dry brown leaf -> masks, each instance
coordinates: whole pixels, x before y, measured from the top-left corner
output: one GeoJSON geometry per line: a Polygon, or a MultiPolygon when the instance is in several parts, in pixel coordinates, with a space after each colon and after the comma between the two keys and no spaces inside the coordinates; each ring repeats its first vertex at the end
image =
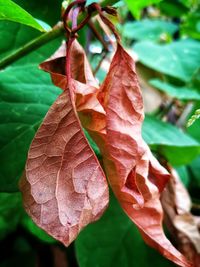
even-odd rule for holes
{"type": "MultiPolygon", "coordinates": [[[[71,60],[70,58],[71,66],[72,78],[84,84],[87,84],[96,87],[98,87],[98,83],[96,79],[94,78],[90,65],[88,61],[85,53],[84,50],[80,44],[75,40],[73,43],[71,50],[71,60]]],[[[59,49],[46,61],[41,64],[40,63],[40,68],[50,73],[51,75],[52,80],[54,84],[64,90],[66,87],[66,81],[67,83],[65,72],[66,50],[66,44],[67,43],[63,42],[59,49]]]]}
{"type": "MultiPolygon", "coordinates": [[[[96,120],[91,116],[89,122],[82,122],[93,137],[100,148],[104,159],[104,166],[112,188],[116,195],[121,205],[127,214],[138,227],[142,234],[145,241],[151,246],[155,248],[167,258],[182,266],[190,266],[186,259],[172,245],[166,238],[162,228],[163,213],[160,201],[159,196],[169,178],[169,174],[157,161],[153,156],[141,136],[141,129],[144,116],[143,111],[143,104],[135,70],[134,63],[130,57],[119,44],[118,48],[112,61],[109,72],[102,86],[98,97],[106,113],[97,113],[95,118],[102,117],[102,126],[100,129],[96,120]]],[[[91,106],[91,114],[94,113],[91,106]]]]}
{"type": "MultiPolygon", "coordinates": [[[[159,198],[162,191],[169,178],[169,174],[158,162],[151,153],[148,147],[141,137],[141,129],[144,116],[143,111],[143,103],[141,93],[138,84],[134,63],[130,56],[126,53],[119,43],[117,50],[113,59],[107,76],[100,90],[96,88],[96,84],[87,83],[88,69],[85,73],[85,64],[82,64],[86,83],[83,85],[83,78],[73,81],[76,99],[76,108],[79,113],[82,124],[89,132],[100,148],[104,159],[104,166],[112,188],[125,211],[132,220],[138,227],[147,243],[151,246],[155,248],[167,258],[173,261],[180,266],[190,266],[186,259],[175,249],[165,236],[162,227],[162,221],[163,213],[159,198]]],[[[59,86],[59,74],[64,80],[64,75],[53,66],[56,59],[52,62],[46,62],[42,67],[51,73],[55,84],[59,86]]]]}
{"type": "Polygon", "coordinates": [[[178,246],[181,251],[193,262],[195,267],[200,267],[200,233],[199,224],[197,218],[191,214],[191,202],[190,197],[186,189],[182,183],[177,173],[173,168],[171,170],[172,177],[167,187],[162,195],[162,204],[165,212],[166,218],[166,222],[169,229],[176,240],[178,246]]]}
{"type": "MultiPolygon", "coordinates": [[[[21,190],[23,194],[24,204],[26,210],[39,227],[43,228],[45,231],[68,246],[76,237],[82,228],[100,217],[108,205],[108,187],[105,176],[97,159],[86,139],[82,130],[75,106],[75,94],[77,83],[71,79],[67,87],[50,108],[41,126],[37,132],[34,138],[29,151],[26,167],[26,177],[21,182],[21,190]]],[[[66,77],[62,74],[56,74],[53,77],[55,83],[59,82],[59,76],[61,76],[62,86],[67,86],[66,77]]],[[[45,66],[51,67],[50,63],[45,63],[45,66]]],[[[75,71],[74,74],[79,75],[75,71]]]]}

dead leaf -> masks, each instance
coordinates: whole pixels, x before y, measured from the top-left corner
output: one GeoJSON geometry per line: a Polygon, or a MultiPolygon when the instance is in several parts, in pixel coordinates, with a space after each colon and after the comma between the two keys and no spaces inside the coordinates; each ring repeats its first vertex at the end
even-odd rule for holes
{"type": "MultiPolygon", "coordinates": [[[[76,39],[73,43],[71,50],[71,67],[72,77],[73,79],[85,84],[92,85],[90,86],[98,87],[98,83],[96,79],[94,77],[91,68],[84,50],[77,40],[76,39]]],[[[66,81],[67,83],[65,72],[66,43],[64,42],[63,42],[59,49],[46,61],[40,64],[40,68],[50,73],[51,75],[52,80],[54,84],[64,90],[66,87],[66,81]]]]}
{"type": "Polygon", "coordinates": [[[182,183],[177,173],[174,169],[170,168],[171,173],[172,177],[170,181],[162,195],[162,204],[165,212],[166,222],[169,229],[175,239],[180,250],[185,255],[193,262],[195,267],[200,267],[200,233],[199,224],[197,218],[191,214],[191,200],[189,195],[186,189],[182,183]]]}
{"type": "MultiPolygon", "coordinates": [[[[76,100],[76,107],[80,117],[82,124],[88,131],[100,148],[104,159],[104,166],[111,186],[124,210],[137,226],[142,234],[144,239],[148,244],[156,249],[166,257],[181,266],[191,266],[184,257],[176,250],[165,236],[162,226],[163,213],[159,198],[161,193],[169,178],[169,174],[158,162],[151,153],[148,147],[142,138],[141,133],[142,123],[144,118],[143,107],[143,102],[136,75],[134,62],[131,58],[119,44],[117,50],[113,59],[107,76],[100,90],[96,88],[96,84],[87,83],[88,69],[85,73],[85,64],[80,65],[84,70],[86,84],[81,83],[83,78],[73,81],[76,100]]],[[[62,72],[56,72],[51,61],[50,68],[48,65],[42,66],[53,75],[63,75],[62,72]]],[[[58,82],[53,79],[55,84],[58,82]]]]}
{"type": "MultiPolygon", "coordinates": [[[[105,135],[105,112],[97,97],[99,90],[97,81],[93,76],[91,68],[84,50],[78,41],[74,41],[72,49],[71,58],[72,77],[76,86],[74,88],[76,107],[83,127],[91,131],[92,136],[92,132],[98,132],[98,139],[100,132],[105,135]],[[77,71],[77,57],[78,59],[78,72],[77,71]],[[80,78],[77,73],[81,73],[80,78]]],[[[54,84],[62,89],[66,88],[67,82],[65,71],[65,67],[66,45],[64,42],[51,58],[39,65],[42,69],[50,74],[54,84]]]]}
{"type": "Polygon", "coordinates": [[[167,172],[152,155],[148,147],[143,140],[141,134],[142,123],[144,118],[143,105],[143,101],[139,87],[134,63],[132,59],[119,44],[117,50],[111,64],[110,69],[102,86],[98,98],[106,113],[105,120],[105,129],[98,134],[88,129],[98,145],[104,158],[104,167],[111,186],[121,205],[127,214],[140,230],[144,239],[148,244],[156,249],[166,257],[181,266],[190,266],[186,259],[181,253],[177,251],[165,236],[162,226],[163,213],[160,201],[159,196],[170,176],[167,172]]]}
{"type": "Polygon", "coordinates": [[[50,108],[41,126],[37,132],[34,138],[29,151],[26,166],[26,178],[21,181],[21,190],[23,194],[24,205],[26,210],[38,226],[45,230],[46,232],[66,245],[69,245],[76,237],[82,228],[100,217],[108,205],[108,187],[105,176],[95,155],[88,143],[85,137],[76,112],[74,98],[75,85],[72,80],[67,88],[58,98],[50,108]]]}

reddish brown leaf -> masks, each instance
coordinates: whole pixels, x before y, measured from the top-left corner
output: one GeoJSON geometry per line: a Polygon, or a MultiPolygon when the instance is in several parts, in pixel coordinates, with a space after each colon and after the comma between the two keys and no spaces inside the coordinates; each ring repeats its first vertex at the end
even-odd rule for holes
{"type": "MultiPolygon", "coordinates": [[[[89,63],[86,56],[85,52],[81,45],[75,40],[72,45],[71,52],[71,59],[70,57],[71,66],[72,78],[84,84],[87,84],[95,87],[99,87],[97,81],[94,77],[89,63]]],[[[66,44],[64,41],[61,46],[55,53],[51,58],[41,64],[40,63],[41,70],[42,69],[50,73],[51,75],[52,80],[54,84],[64,90],[66,87],[66,81],[67,83],[65,72],[66,49],[66,44]]]]}
{"type": "Polygon", "coordinates": [[[195,267],[200,267],[200,231],[198,222],[196,219],[196,217],[191,214],[191,202],[190,197],[186,189],[182,183],[176,171],[172,169],[171,170],[172,177],[166,189],[162,195],[162,203],[165,213],[165,217],[166,223],[172,235],[176,240],[176,242],[180,250],[193,262],[195,267]]]}
{"type": "Polygon", "coordinates": [[[47,114],[32,143],[28,154],[28,158],[26,166],[26,178],[21,183],[21,188],[23,195],[25,208],[36,224],[42,228],[51,235],[65,244],[68,245],[74,240],[81,229],[89,223],[96,220],[101,216],[108,204],[108,186],[103,172],[94,153],[91,149],[82,131],[77,115],[73,98],[74,84],[72,81],[72,87],[67,88],[58,98],[54,103],[47,114]]]}
{"type": "MultiPolygon", "coordinates": [[[[74,80],[75,85],[74,90],[76,102],[76,107],[80,117],[82,125],[87,129],[91,131],[91,135],[93,135],[93,132],[98,133],[98,137],[95,134],[95,138],[99,138],[100,132],[105,133],[104,129],[105,127],[105,112],[97,97],[99,90],[97,81],[93,76],[91,68],[84,50],[78,42],[79,41],[75,41],[72,46],[71,61],[72,76],[74,80]]],[[[54,84],[62,89],[66,88],[67,81],[65,73],[65,67],[66,45],[64,42],[59,49],[55,53],[51,58],[41,64],[40,65],[41,69],[50,73],[52,80],[54,84]]]]}
{"type": "MultiPolygon", "coordinates": [[[[71,55],[71,61],[72,77],[74,80],[75,87],[74,88],[76,107],[82,124],[86,129],[90,130],[91,135],[93,136],[93,132],[99,134],[94,136],[94,138],[100,138],[100,132],[105,133],[105,112],[97,97],[99,90],[97,81],[93,76],[91,68],[84,50],[78,41],[74,41],[72,48],[71,55]]],[[[66,87],[67,83],[67,79],[65,73],[65,67],[66,45],[64,42],[59,49],[55,53],[51,58],[41,64],[40,65],[41,69],[50,73],[52,80],[54,84],[62,89],[66,87]]]]}
{"type": "MultiPolygon", "coordinates": [[[[82,124],[90,133],[100,148],[104,158],[104,165],[112,188],[125,211],[132,220],[138,227],[147,243],[161,252],[167,258],[182,266],[190,266],[186,259],[172,246],[165,236],[162,227],[162,219],[163,213],[159,198],[160,194],[169,178],[169,174],[158,162],[153,156],[141,136],[141,129],[144,115],[142,98],[138,84],[133,61],[119,44],[111,65],[109,72],[99,94],[99,90],[95,88],[97,85],[95,79],[91,80],[87,78],[88,72],[90,77],[90,71],[85,67],[85,63],[80,65],[84,73],[85,78],[80,78],[74,74],[72,76],[78,80],[74,82],[74,91],[76,95],[76,105],[82,124]]],[[[43,69],[50,72],[56,85],[63,87],[61,80],[66,82],[62,71],[56,69],[54,65],[57,61],[57,58],[51,62],[44,63],[43,69]]]]}
{"type": "Polygon", "coordinates": [[[144,116],[143,111],[143,103],[141,93],[139,88],[133,60],[124,50],[119,44],[117,50],[111,64],[109,72],[101,88],[99,99],[104,108],[106,115],[104,115],[104,126],[99,133],[96,121],[90,121],[87,128],[100,148],[104,158],[104,166],[112,188],[126,213],[138,227],[143,236],[145,241],[151,246],[155,248],[167,258],[182,266],[191,266],[182,254],[177,251],[165,236],[162,227],[162,223],[163,213],[159,198],[160,194],[169,178],[169,174],[167,172],[152,155],[148,147],[143,140],[141,134],[141,129],[144,116]]]}

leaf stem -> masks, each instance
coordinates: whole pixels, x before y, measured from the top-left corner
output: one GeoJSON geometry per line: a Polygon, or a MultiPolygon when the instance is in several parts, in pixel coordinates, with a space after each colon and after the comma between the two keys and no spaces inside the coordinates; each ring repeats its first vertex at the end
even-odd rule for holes
{"type": "Polygon", "coordinates": [[[62,35],[64,32],[64,28],[62,23],[58,23],[52,30],[48,32],[43,34],[32,40],[23,46],[16,50],[12,53],[0,60],[0,69],[2,69],[16,61],[27,54],[47,43],[50,41],[55,39],[62,35]]]}
{"type": "Polygon", "coordinates": [[[71,79],[71,69],[70,58],[71,48],[73,43],[76,38],[75,36],[73,37],[69,37],[69,38],[66,44],[67,44],[66,47],[66,70],[65,70],[67,78],[68,84],[70,83],[71,79]]]}
{"type": "MultiPolygon", "coordinates": [[[[63,23],[60,22],[50,31],[41,35],[38,37],[32,40],[23,46],[16,50],[10,54],[1,59],[0,60],[0,70],[8,66],[16,61],[22,57],[33,51],[52,40],[53,40],[60,36],[64,33],[64,30],[63,23]]],[[[104,7],[108,5],[111,5],[117,1],[114,0],[104,0],[103,2],[102,0],[101,6],[104,7]]],[[[81,21],[83,17],[83,14],[79,15],[78,21],[81,21]]],[[[96,13],[97,15],[97,12],[93,14],[93,17],[96,13]]]]}

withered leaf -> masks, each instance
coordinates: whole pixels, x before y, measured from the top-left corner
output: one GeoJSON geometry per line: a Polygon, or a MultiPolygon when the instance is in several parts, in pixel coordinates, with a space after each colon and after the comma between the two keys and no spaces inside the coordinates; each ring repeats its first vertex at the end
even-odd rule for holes
{"type": "Polygon", "coordinates": [[[171,174],[171,179],[165,190],[162,195],[162,203],[165,213],[165,220],[169,230],[175,239],[179,249],[193,262],[195,267],[200,267],[200,233],[199,224],[195,217],[191,213],[191,200],[189,194],[180,179],[177,172],[169,166],[171,174]]]}
{"type": "Polygon", "coordinates": [[[21,190],[23,194],[25,209],[36,223],[48,233],[68,246],[76,237],[82,228],[89,223],[98,219],[102,214],[106,208],[108,203],[108,186],[104,174],[96,157],[89,145],[84,135],[76,112],[73,93],[75,84],[71,81],[67,89],[58,97],[48,112],[31,145],[28,156],[26,167],[26,177],[21,182],[21,190]]]}
{"type": "MultiPolygon", "coordinates": [[[[76,105],[77,110],[82,124],[86,129],[91,131],[91,135],[93,135],[92,132],[98,132],[98,138],[100,133],[100,132],[104,132],[105,124],[105,112],[97,97],[99,90],[97,81],[93,75],[91,68],[84,50],[78,41],[74,41],[72,48],[71,59],[72,78],[74,79],[74,83],[75,85],[74,89],[76,105]]],[[[67,84],[67,79],[65,73],[65,67],[66,45],[64,42],[51,58],[41,64],[40,65],[41,69],[49,73],[50,73],[53,83],[57,86],[64,90],[67,84]]]]}
{"type": "Polygon", "coordinates": [[[162,190],[170,177],[168,173],[158,162],[153,156],[145,142],[143,140],[141,134],[141,129],[144,116],[143,109],[143,103],[133,60],[125,51],[119,43],[117,50],[111,64],[110,69],[102,86],[98,97],[106,113],[104,135],[100,134],[101,138],[99,140],[98,132],[92,132],[95,140],[98,144],[104,157],[104,165],[110,184],[120,203],[124,210],[130,218],[138,227],[145,241],[151,246],[155,248],[167,258],[182,266],[190,266],[186,259],[181,253],[177,251],[166,237],[162,228],[162,223],[163,213],[159,197],[162,190]]]}
{"type": "MultiPolygon", "coordinates": [[[[84,63],[77,66],[83,75],[80,75],[75,66],[72,76],[74,78],[72,91],[75,93],[76,109],[79,114],[82,124],[88,131],[100,148],[103,156],[105,169],[112,188],[125,212],[138,227],[145,241],[151,246],[155,248],[159,251],[167,258],[182,266],[190,266],[186,259],[176,250],[165,236],[162,225],[163,212],[159,198],[162,191],[170,177],[167,171],[159,164],[142,138],[141,133],[141,129],[144,116],[143,111],[143,102],[137,79],[134,63],[130,56],[126,53],[119,43],[117,50],[111,64],[109,72],[99,91],[95,78],[90,74],[92,74],[89,64],[82,49],[77,49],[82,55],[84,63]]],[[[59,63],[60,55],[56,55],[56,59],[43,63],[41,67],[50,73],[54,83],[64,89],[67,83],[63,68],[64,64],[63,57],[61,63],[59,63]]],[[[104,178],[101,178],[101,188],[104,201],[105,207],[107,203],[107,187],[104,178]]],[[[28,202],[36,204],[36,210],[42,206],[37,204],[32,199],[28,202]]],[[[91,209],[89,222],[98,217],[91,215],[91,209]]],[[[63,235],[63,232],[59,230],[60,239],[63,235]]],[[[32,204],[28,208],[33,210],[32,204]]],[[[100,200],[97,197],[95,204],[100,200]]],[[[29,198],[31,193],[26,193],[29,198]]],[[[77,147],[76,144],[74,147],[76,152],[77,147]]],[[[73,108],[74,113],[76,114],[75,108],[73,108]]],[[[99,213],[102,213],[103,207],[99,213]]],[[[77,60],[73,64],[72,69],[77,60]]]]}
{"type": "MultiPolygon", "coordinates": [[[[75,40],[72,45],[70,56],[71,72],[72,78],[84,84],[87,84],[96,87],[98,87],[98,83],[96,79],[94,77],[91,68],[84,50],[77,40],[75,40]]],[[[51,75],[52,80],[54,84],[64,90],[66,86],[67,81],[65,73],[66,50],[66,44],[67,43],[63,42],[59,49],[46,61],[40,64],[40,68],[50,73],[51,75]]]]}

